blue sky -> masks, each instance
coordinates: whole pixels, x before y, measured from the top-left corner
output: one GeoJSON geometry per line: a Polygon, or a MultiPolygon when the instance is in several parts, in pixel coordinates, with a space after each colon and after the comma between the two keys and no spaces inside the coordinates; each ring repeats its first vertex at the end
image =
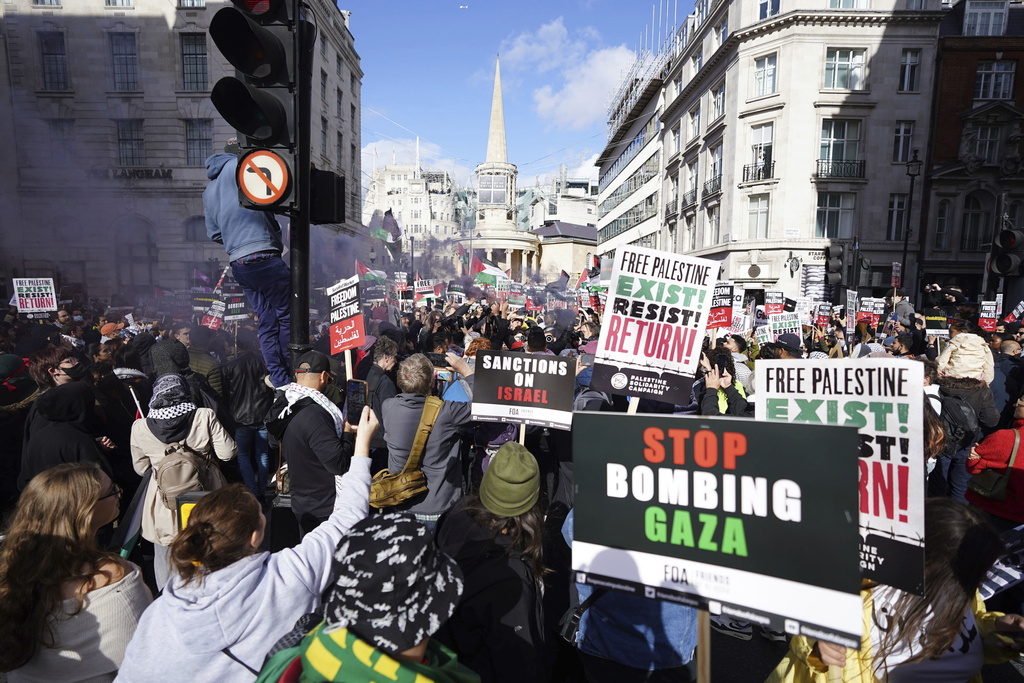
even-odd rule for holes
{"type": "MultiPolygon", "coordinates": [[[[415,134],[421,137],[421,166],[447,169],[463,182],[485,153],[495,58],[500,52],[509,160],[518,165],[520,186],[529,186],[567,164],[571,175],[593,173],[592,160],[605,144],[607,104],[651,20],[652,4],[631,0],[358,0],[346,3],[341,0],[338,7],[352,12],[350,24],[363,69],[362,108],[363,170],[368,174],[375,163],[412,163],[415,134]]],[[[662,22],[667,32],[676,7],[675,0],[662,0],[662,22]]],[[[677,7],[680,20],[693,4],[686,0],[677,7]]]]}

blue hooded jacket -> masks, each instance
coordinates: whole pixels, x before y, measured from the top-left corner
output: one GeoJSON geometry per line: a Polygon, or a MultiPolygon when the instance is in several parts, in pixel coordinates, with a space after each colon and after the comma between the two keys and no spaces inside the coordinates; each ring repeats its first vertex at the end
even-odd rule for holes
{"type": "Polygon", "coordinates": [[[207,176],[211,181],[203,194],[203,200],[207,233],[213,241],[223,244],[230,261],[261,251],[282,251],[281,229],[272,213],[240,207],[238,199],[238,188],[235,180],[237,156],[226,153],[212,154],[206,161],[207,176]]]}

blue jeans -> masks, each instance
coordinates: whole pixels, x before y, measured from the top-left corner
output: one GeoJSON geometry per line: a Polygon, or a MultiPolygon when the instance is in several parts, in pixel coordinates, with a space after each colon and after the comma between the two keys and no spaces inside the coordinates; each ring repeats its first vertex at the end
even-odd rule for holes
{"type": "Polygon", "coordinates": [[[239,467],[244,484],[252,494],[262,501],[267,486],[269,465],[267,429],[261,425],[237,426],[234,436],[237,446],[239,467]]]}
{"type": "Polygon", "coordinates": [[[290,270],[281,257],[273,257],[268,259],[249,264],[232,263],[232,272],[235,279],[241,286],[258,318],[258,334],[261,351],[273,384],[277,389],[291,382],[290,364],[288,346],[290,339],[290,310],[291,288],[290,270]]]}
{"type": "Polygon", "coordinates": [[[941,456],[937,458],[935,467],[929,476],[927,490],[929,496],[949,497],[962,502],[967,503],[965,495],[970,475],[967,471],[965,465],[970,449],[968,448],[957,452],[950,456],[941,456]]]}

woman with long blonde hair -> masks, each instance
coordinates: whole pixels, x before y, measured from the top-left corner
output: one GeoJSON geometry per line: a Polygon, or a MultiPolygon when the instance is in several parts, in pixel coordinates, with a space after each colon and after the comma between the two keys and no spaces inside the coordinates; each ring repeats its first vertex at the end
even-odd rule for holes
{"type": "Polygon", "coordinates": [[[95,536],[98,530],[118,517],[121,490],[98,465],[91,463],[60,464],[33,477],[22,493],[0,549],[0,670],[8,672],[7,681],[113,681],[142,612],[152,599],[137,566],[99,548],[95,536]]]}

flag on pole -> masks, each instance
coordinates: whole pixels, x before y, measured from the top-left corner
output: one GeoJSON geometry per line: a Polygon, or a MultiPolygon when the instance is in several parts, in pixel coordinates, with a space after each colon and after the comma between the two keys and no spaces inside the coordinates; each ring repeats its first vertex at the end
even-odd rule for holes
{"type": "Polygon", "coordinates": [[[210,283],[210,279],[196,268],[194,268],[194,272],[193,277],[203,282],[208,285],[210,283]]]}
{"type": "Polygon", "coordinates": [[[385,213],[383,219],[383,229],[387,234],[386,242],[390,243],[397,242],[401,236],[401,229],[390,208],[385,213]]]}
{"type": "Polygon", "coordinates": [[[473,258],[473,266],[471,270],[475,282],[496,286],[498,279],[509,279],[505,272],[492,263],[475,256],[473,258]]]}
{"type": "Polygon", "coordinates": [[[360,280],[377,283],[383,283],[386,279],[386,272],[379,270],[373,270],[368,268],[357,259],[355,260],[357,274],[360,280]]]}
{"type": "Polygon", "coordinates": [[[573,285],[572,289],[576,290],[580,290],[589,280],[589,272],[585,267],[581,272],[574,285],[573,285]]]}

